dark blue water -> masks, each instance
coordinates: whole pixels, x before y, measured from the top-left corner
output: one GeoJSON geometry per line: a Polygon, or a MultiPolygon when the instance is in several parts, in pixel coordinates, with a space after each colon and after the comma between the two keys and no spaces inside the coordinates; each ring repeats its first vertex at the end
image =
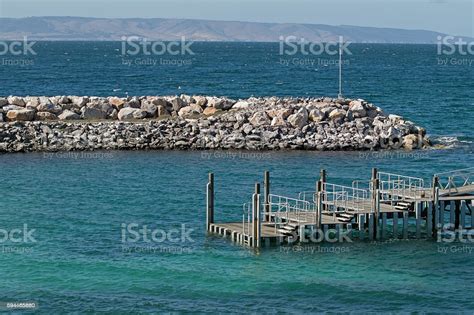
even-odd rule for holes
{"type": "MultiPolygon", "coordinates": [[[[467,66],[438,66],[435,45],[354,45],[344,72],[344,91],[347,96],[364,98],[391,112],[403,115],[422,125],[437,139],[443,136],[459,140],[450,149],[409,152],[321,152],[227,153],[223,152],[102,152],[90,155],[52,154],[16,154],[0,156],[0,169],[3,175],[0,185],[0,228],[9,231],[16,228],[34,229],[34,241],[16,243],[9,241],[0,243],[0,301],[36,301],[42,313],[87,312],[129,313],[158,312],[213,312],[280,313],[332,311],[337,312],[401,312],[472,313],[474,306],[472,295],[474,277],[470,270],[474,253],[470,244],[455,243],[443,254],[444,245],[431,240],[398,241],[384,244],[364,242],[308,248],[301,252],[287,252],[272,248],[256,252],[205,234],[204,192],[209,170],[216,174],[216,219],[241,220],[241,204],[250,198],[254,182],[262,179],[263,169],[271,170],[273,192],[290,195],[313,188],[320,168],[327,168],[331,182],[349,185],[353,179],[368,179],[371,167],[423,177],[428,181],[435,172],[473,166],[473,69],[467,66]],[[189,239],[147,243],[142,238],[130,252],[130,244],[122,241],[123,224],[147,225],[152,230],[190,229],[189,239]]],[[[67,94],[74,95],[209,94],[245,97],[252,95],[335,96],[337,92],[337,68],[333,66],[283,66],[279,62],[278,44],[195,43],[191,66],[125,66],[121,64],[120,43],[38,43],[34,66],[0,66],[0,95],[52,95],[67,94]]]]}

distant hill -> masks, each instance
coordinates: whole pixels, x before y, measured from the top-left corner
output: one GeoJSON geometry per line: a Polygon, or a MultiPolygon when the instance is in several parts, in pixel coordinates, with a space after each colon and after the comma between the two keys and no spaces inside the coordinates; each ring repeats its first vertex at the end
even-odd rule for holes
{"type": "Polygon", "coordinates": [[[444,34],[431,31],[351,26],[346,25],[334,26],[320,24],[266,23],[227,21],[194,20],[190,19],[136,18],[117,19],[73,17],[29,17],[25,18],[0,18],[0,40],[22,39],[25,35],[31,40],[121,40],[121,36],[138,36],[153,40],[172,40],[179,39],[183,36],[190,41],[241,41],[274,42],[279,41],[280,37],[293,36],[312,42],[320,42],[337,41],[341,34],[347,42],[363,43],[437,43],[437,37],[444,34]]]}

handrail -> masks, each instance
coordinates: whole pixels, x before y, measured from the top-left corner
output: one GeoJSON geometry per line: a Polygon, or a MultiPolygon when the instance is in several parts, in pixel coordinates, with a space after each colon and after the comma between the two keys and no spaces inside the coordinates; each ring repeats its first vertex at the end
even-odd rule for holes
{"type": "Polygon", "coordinates": [[[328,207],[329,211],[326,211],[334,214],[341,211],[360,211],[364,209],[364,205],[369,199],[369,190],[365,189],[361,189],[354,187],[340,185],[328,183],[323,183],[323,188],[322,195],[323,201],[328,207]]]}

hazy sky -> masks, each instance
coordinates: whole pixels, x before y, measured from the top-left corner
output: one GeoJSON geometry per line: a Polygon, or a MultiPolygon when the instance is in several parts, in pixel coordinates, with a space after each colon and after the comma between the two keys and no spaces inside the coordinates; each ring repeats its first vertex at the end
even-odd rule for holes
{"type": "Polygon", "coordinates": [[[188,18],[222,20],[269,22],[290,22],[337,25],[343,24],[350,25],[432,30],[455,35],[461,35],[474,37],[474,0],[285,0],[128,0],[86,0],[82,1],[72,0],[0,0],[0,17],[53,16],[121,17],[143,17],[188,18]]]}

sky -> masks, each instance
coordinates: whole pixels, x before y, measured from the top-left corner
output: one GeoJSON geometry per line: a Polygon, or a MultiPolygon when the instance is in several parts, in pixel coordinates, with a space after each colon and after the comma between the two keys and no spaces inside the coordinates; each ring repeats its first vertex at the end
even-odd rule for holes
{"type": "Polygon", "coordinates": [[[121,18],[137,17],[146,18],[184,18],[216,20],[291,23],[302,23],[340,25],[349,25],[431,30],[454,35],[474,37],[474,0],[284,0],[128,0],[82,0],[0,0],[0,17],[55,16],[71,16],[121,18]]]}

